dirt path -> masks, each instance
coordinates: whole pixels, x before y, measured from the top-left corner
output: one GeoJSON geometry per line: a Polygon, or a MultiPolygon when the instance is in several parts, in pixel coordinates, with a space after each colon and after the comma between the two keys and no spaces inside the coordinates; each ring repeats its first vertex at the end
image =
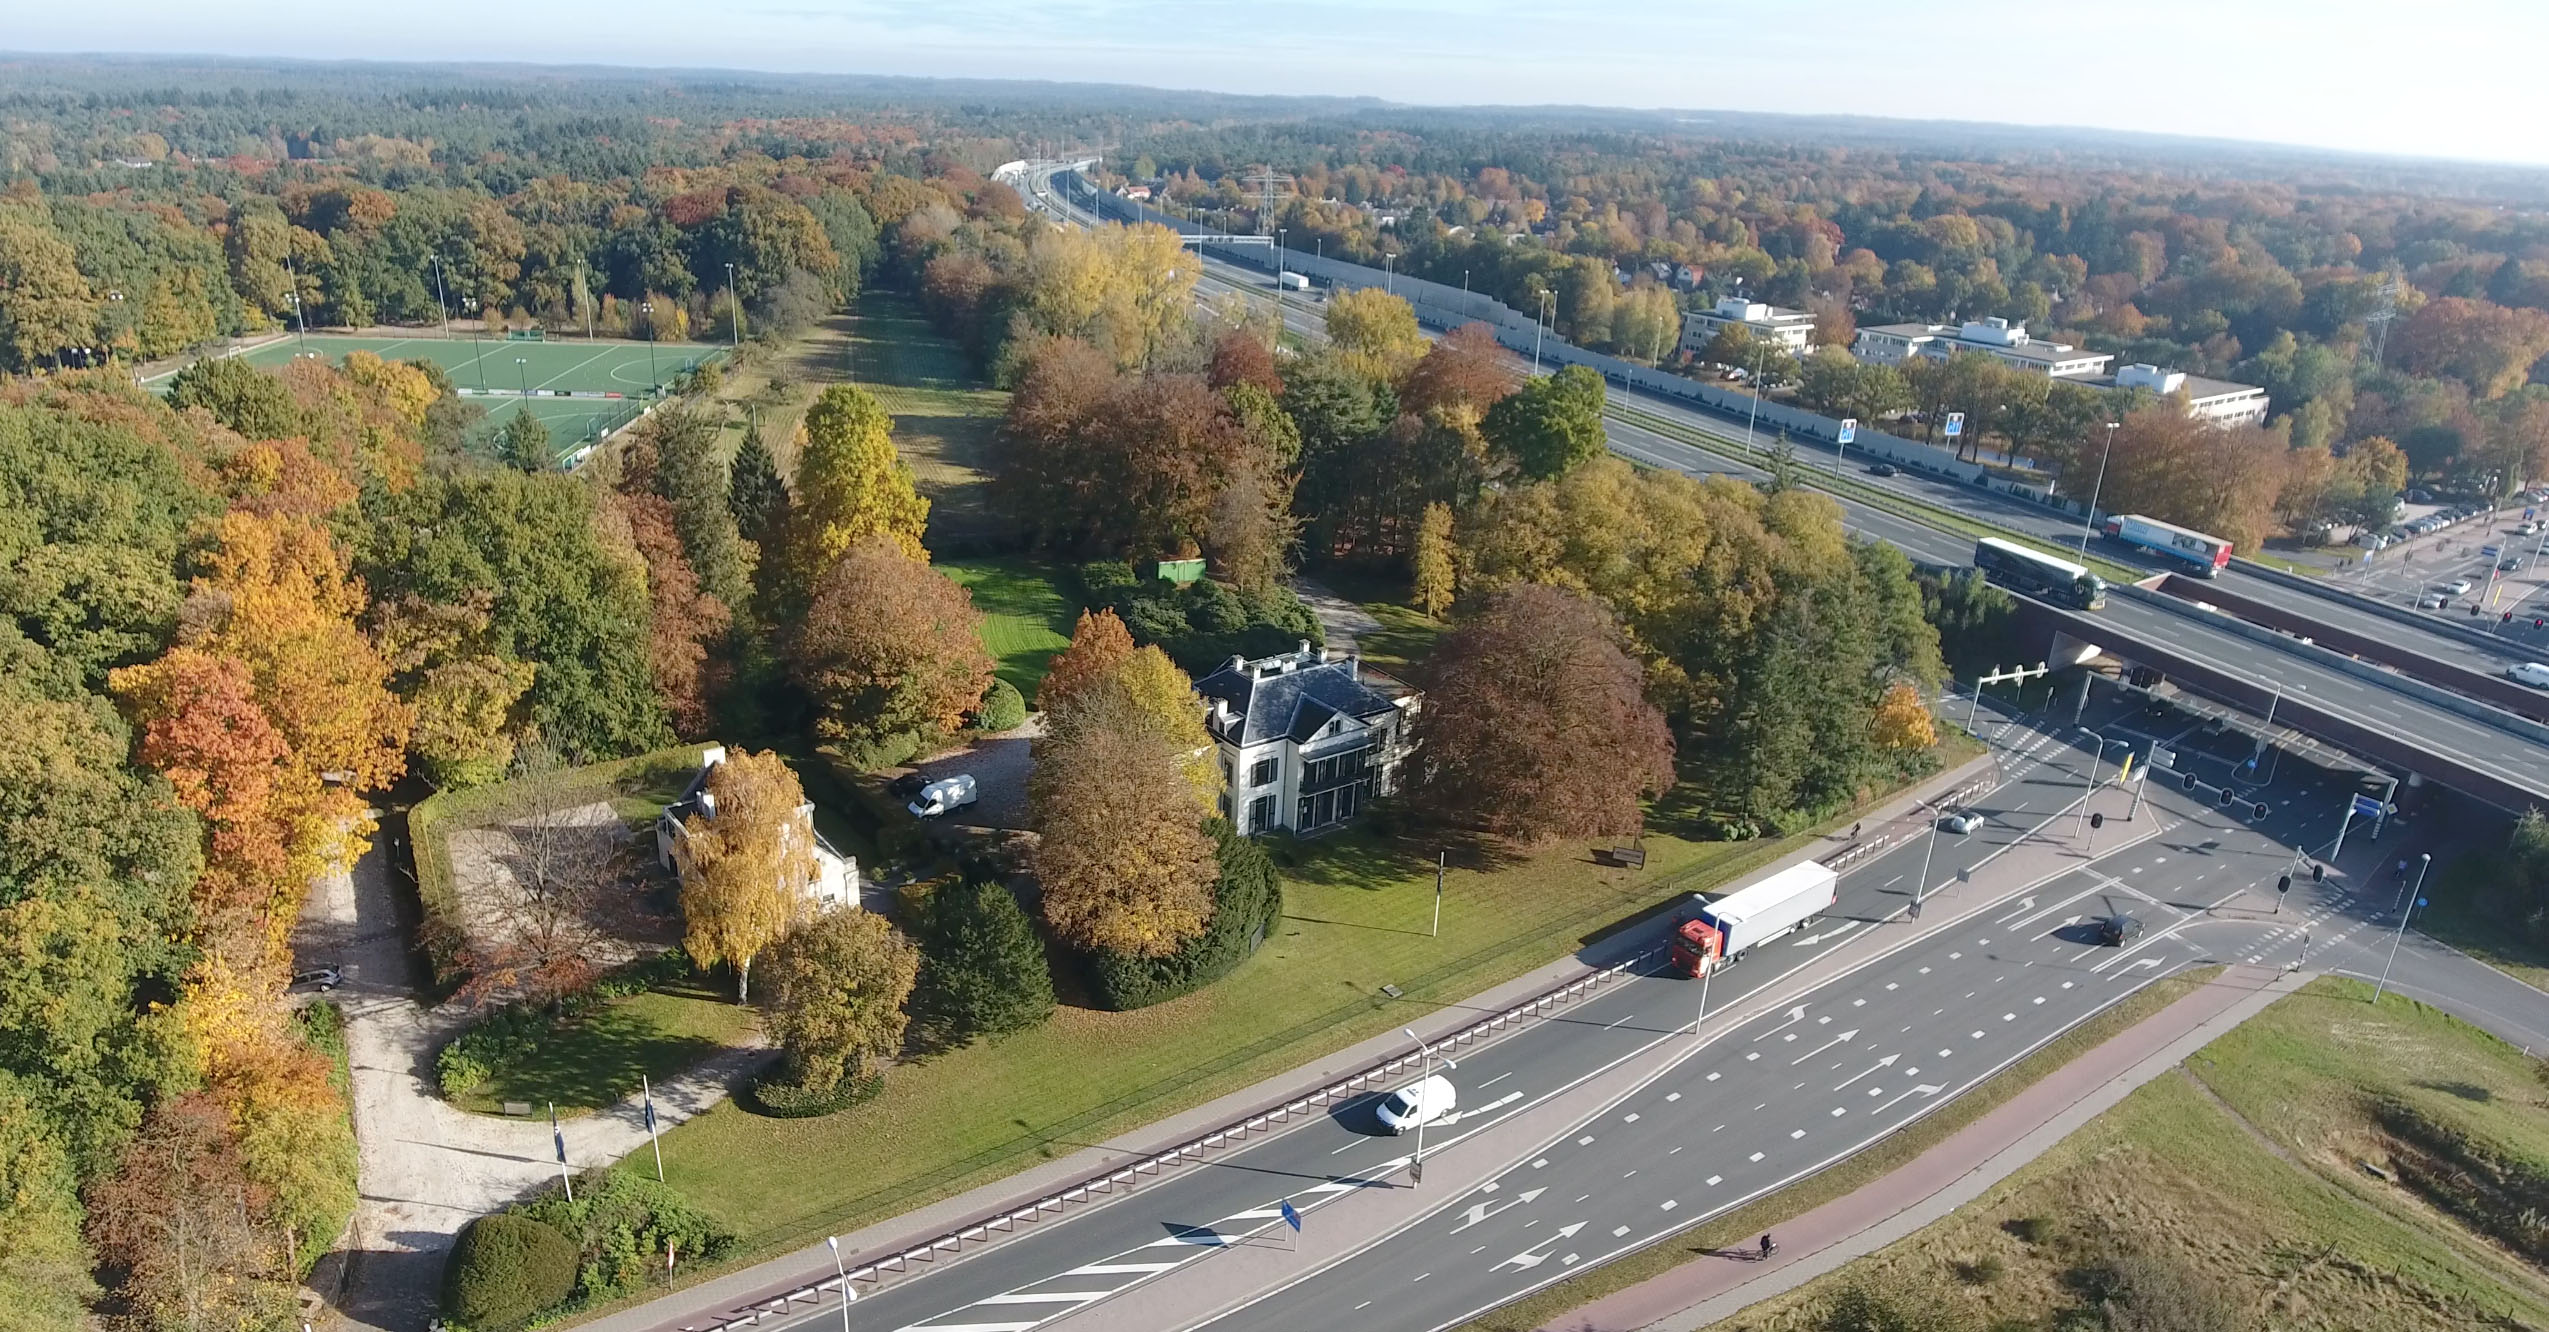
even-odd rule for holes
{"type": "MultiPolygon", "coordinates": [[[[326,876],[315,886],[294,941],[300,964],[336,963],[346,980],[334,996],[345,1011],[361,1194],[342,1256],[341,1281],[320,1292],[335,1304],[344,1326],[424,1332],[432,1318],[446,1254],[461,1225],[558,1177],[548,1122],[467,1114],[445,1103],[433,1089],[433,1055],[467,1019],[453,1008],[426,1009],[415,997],[385,846],[377,845],[348,872],[326,876]]],[[[569,1162],[578,1170],[616,1160],[645,1146],[641,1106],[627,1101],[563,1125],[569,1162]]],[[[689,1074],[654,1088],[658,1122],[666,1127],[722,1101],[732,1080],[767,1056],[759,1050],[728,1051],[689,1074]]]]}
{"type": "Polygon", "coordinates": [[[1381,623],[1358,604],[1346,599],[1324,585],[1304,575],[1295,575],[1289,584],[1318,618],[1325,634],[1327,648],[1339,652],[1354,652],[1362,636],[1380,631],[1381,623]]]}

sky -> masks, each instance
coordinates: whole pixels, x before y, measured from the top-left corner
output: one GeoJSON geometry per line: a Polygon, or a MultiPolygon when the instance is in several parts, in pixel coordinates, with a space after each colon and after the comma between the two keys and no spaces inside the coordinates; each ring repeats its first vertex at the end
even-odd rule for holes
{"type": "Polygon", "coordinates": [[[154,52],[418,61],[460,60],[1115,82],[1245,93],[1362,95],[1422,104],[1567,105],[1854,114],[2138,130],[2421,156],[2549,164],[2549,0],[2142,0],[2119,5],[2063,0],[1303,0],[1005,0],[436,0],[431,4],[348,5],[341,0],[114,0],[112,27],[78,4],[28,5],[0,41],[16,50],[154,52]]]}

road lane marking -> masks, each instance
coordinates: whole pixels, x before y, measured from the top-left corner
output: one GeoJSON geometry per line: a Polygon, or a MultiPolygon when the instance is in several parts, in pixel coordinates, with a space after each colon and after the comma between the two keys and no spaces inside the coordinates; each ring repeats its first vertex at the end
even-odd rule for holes
{"type": "Polygon", "coordinates": [[[1116,1292],[1108,1291],[1067,1291],[1065,1292],[1015,1293],[988,1296],[975,1301],[981,1305],[1007,1305],[1041,1303],[1084,1303],[1103,1298],[1116,1292]]]}
{"type": "Polygon", "coordinates": [[[1091,1264],[1075,1268],[1060,1275],[1067,1276],[1132,1274],[1137,1275],[1151,1275],[1174,1269],[1182,1264],[1175,1262],[1160,1262],[1156,1263],[1105,1263],[1091,1264]]]}

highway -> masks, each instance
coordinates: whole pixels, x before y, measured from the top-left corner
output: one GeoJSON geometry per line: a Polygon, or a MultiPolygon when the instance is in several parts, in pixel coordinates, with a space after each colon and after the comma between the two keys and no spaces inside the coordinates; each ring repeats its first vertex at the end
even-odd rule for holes
{"type": "MultiPolygon", "coordinates": [[[[1220,1332],[1379,1325],[1411,1329],[1451,1327],[1567,1275],[1664,1238],[1811,1172],[1880,1135],[1908,1105],[1951,1096],[1984,1072],[2155,978],[2201,958],[2273,966],[2307,957],[2311,967],[2368,977],[2379,973],[2391,934],[2381,925],[2396,899],[2376,853],[2354,852],[2372,880],[2363,888],[2301,884],[2282,913],[2265,914],[2292,853],[2283,836],[2324,847],[2340,784],[2324,772],[2283,792],[2282,807],[2259,829],[2155,788],[2141,817],[2161,820],[2162,834],[2041,885],[1946,937],[1864,969],[1806,1006],[1802,1023],[1783,1011],[1754,1020],[1485,1187],[1380,1244],[1205,1326],[1220,1332]],[[2096,945],[2084,922],[2114,909],[2137,914],[2148,928],[2143,940],[2120,949],[2096,945]]],[[[2427,982],[2442,983],[2505,1038],[2535,1045],[2549,1024],[2549,998],[2423,940],[2398,965],[2417,997],[2444,1000],[2427,982]]],[[[2122,806],[2112,791],[2100,810],[2122,806]]]]}

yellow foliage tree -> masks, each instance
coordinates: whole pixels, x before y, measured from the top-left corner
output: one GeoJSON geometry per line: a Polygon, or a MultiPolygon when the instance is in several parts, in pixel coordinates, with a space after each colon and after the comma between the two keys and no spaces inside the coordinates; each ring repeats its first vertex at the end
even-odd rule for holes
{"type": "Polygon", "coordinates": [[[1037,687],[1036,706],[1049,710],[1064,705],[1072,694],[1113,674],[1135,651],[1129,632],[1112,608],[1092,611],[1084,610],[1078,619],[1069,647],[1051,659],[1047,673],[1037,687]]]}
{"type": "Polygon", "coordinates": [[[1873,718],[1873,739],[1883,748],[1905,751],[1926,749],[1936,742],[1935,723],[1917,688],[1906,682],[1898,682],[1889,687],[1879,701],[1873,718]]]}
{"type": "Polygon", "coordinates": [[[1427,344],[1410,303],[1380,289],[1364,288],[1338,294],[1329,301],[1325,316],[1326,332],[1346,364],[1373,380],[1394,383],[1426,353],[1427,344]]]}
{"type": "Polygon", "coordinates": [[[1450,606],[1455,594],[1454,521],[1448,505],[1437,502],[1428,505],[1423,513],[1413,558],[1412,594],[1416,607],[1429,617],[1438,617],[1450,606]]]}
{"type": "Polygon", "coordinates": [[[827,388],[809,409],[799,429],[797,466],[789,522],[788,544],[793,576],[808,593],[841,555],[870,536],[886,536],[912,559],[927,560],[922,540],[930,503],[916,492],[911,469],[898,458],[891,437],[892,420],[873,396],[855,386],[835,385],[827,388]]]}
{"type": "Polygon", "coordinates": [[[379,402],[410,427],[422,428],[427,410],[440,396],[427,376],[413,365],[389,362],[371,352],[357,350],[344,357],[343,369],[348,378],[372,392],[379,402]]]}
{"type": "Polygon", "coordinates": [[[714,816],[704,810],[689,817],[677,853],[687,953],[701,966],[732,965],[738,976],[738,1002],[748,1001],[750,968],[755,956],[780,938],[811,909],[815,866],[811,823],[799,780],[777,754],[732,753],[710,772],[704,789],[714,816]]]}
{"type": "Polygon", "coordinates": [[[1190,678],[1155,644],[1135,650],[1114,672],[1113,680],[1149,732],[1168,745],[1179,758],[1178,767],[1206,813],[1213,810],[1222,785],[1211,738],[1203,723],[1204,706],[1194,691],[1190,678]]]}

